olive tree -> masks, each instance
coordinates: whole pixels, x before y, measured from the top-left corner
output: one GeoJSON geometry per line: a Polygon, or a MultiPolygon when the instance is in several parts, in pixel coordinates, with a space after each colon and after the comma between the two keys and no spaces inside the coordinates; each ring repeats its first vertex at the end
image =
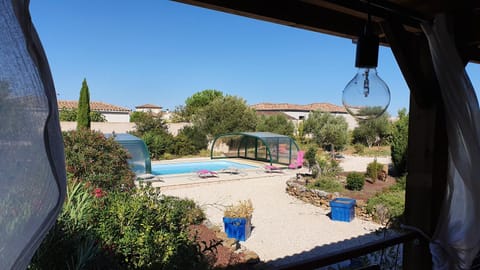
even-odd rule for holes
{"type": "Polygon", "coordinates": [[[312,134],[315,142],[320,146],[325,148],[329,146],[333,152],[337,147],[337,149],[342,148],[347,144],[348,138],[348,125],[344,117],[340,116],[336,116],[326,112],[314,111],[309,114],[308,119],[304,123],[304,132],[312,134]]]}
{"type": "Polygon", "coordinates": [[[281,114],[277,114],[270,116],[265,116],[263,115],[259,117],[256,129],[258,131],[271,132],[275,133],[289,136],[293,136],[294,129],[294,125],[285,115],[281,114]]]}
{"type": "Polygon", "coordinates": [[[199,110],[193,122],[194,126],[198,127],[203,131],[211,138],[217,135],[232,132],[251,131],[255,131],[257,120],[255,111],[248,106],[245,100],[239,97],[227,95],[222,97],[217,98],[199,110]]]}

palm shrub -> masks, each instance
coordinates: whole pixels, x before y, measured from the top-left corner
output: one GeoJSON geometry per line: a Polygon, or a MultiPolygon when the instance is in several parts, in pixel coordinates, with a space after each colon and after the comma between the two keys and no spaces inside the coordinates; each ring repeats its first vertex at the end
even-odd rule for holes
{"type": "Polygon", "coordinates": [[[358,190],[356,191],[362,190],[365,183],[365,175],[362,173],[356,172],[352,172],[347,175],[347,180],[346,188],[350,190],[358,190]]]}
{"type": "Polygon", "coordinates": [[[81,129],[76,131],[63,132],[63,136],[65,149],[67,172],[73,181],[82,181],[91,183],[92,185],[106,190],[127,189],[133,187],[134,174],[130,168],[128,161],[129,156],[126,150],[112,138],[105,138],[102,133],[85,129],[81,129]]]}
{"type": "Polygon", "coordinates": [[[367,165],[367,168],[365,176],[371,178],[374,183],[378,178],[379,174],[382,172],[383,168],[383,164],[377,162],[376,158],[375,160],[367,165]]]}

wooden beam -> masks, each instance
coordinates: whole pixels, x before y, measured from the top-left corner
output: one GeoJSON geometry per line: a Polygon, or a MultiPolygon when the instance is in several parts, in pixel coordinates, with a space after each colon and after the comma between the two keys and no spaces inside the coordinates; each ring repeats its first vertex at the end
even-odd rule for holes
{"type": "Polygon", "coordinates": [[[356,39],[363,28],[365,21],[364,19],[353,16],[306,2],[295,0],[269,1],[255,0],[231,0],[227,1],[223,0],[175,0],[175,1],[198,6],[257,19],[285,25],[309,30],[351,39],[356,39]]]}
{"type": "MultiPolygon", "coordinates": [[[[408,158],[407,162],[408,172],[406,189],[405,218],[406,224],[417,228],[431,236],[436,228],[440,207],[446,191],[447,165],[447,157],[448,143],[445,128],[445,118],[442,100],[439,91],[439,84],[434,71],[427,41],[424,35],[413,35],[405,31],[401,25],[389,20],[382,25],[393,52],[411,92],[409,118],[408,158]]],[[[404,263],[405,269],[431,269],[432,263],[428,242],[424,241],[419,243],[405,246],[404,263]]]]}

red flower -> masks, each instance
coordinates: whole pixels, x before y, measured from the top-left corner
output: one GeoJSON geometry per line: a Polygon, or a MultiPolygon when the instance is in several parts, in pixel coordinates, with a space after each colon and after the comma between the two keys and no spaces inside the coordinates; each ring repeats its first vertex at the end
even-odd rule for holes
{"type": "Polygon", "coordinates": [[[97,198],[100,198],[104,196],[105,195],[102,189],[100,188],[95,188],[93,194],[94,192],[94,196],[97,198]]]}

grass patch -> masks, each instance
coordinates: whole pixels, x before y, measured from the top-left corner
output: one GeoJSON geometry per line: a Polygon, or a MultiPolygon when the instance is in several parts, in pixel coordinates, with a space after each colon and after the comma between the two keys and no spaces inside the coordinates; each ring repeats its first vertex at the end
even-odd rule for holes
{"type": "Polygon", "coordinates": [[[320,178],[311,183],[307,184],[307,188],[312,189],[316,189],[328,192],[340,192],[344,191],[344,187],[343,186],[335,177],[327,176],[321,176],[320,178]]]}
{"type": "Polygon", "coordinates": [[[362,156],[374,157],[385,156],[389,156],[391,155],[390,146],[374,146],[370,148],[366,147],[363,148],[359,146],[349,145],[343,152],[346,154],[354,154],[362,156]]]}
{"type": "Polygon", "coordinates": [[[392,189],[386,192],[378,193],[373,197],[368,200],[367,204],[366,209],[368,213],[373,215],[374,220],[380,221],[382,223],[389,221],[394,221],[402,216],[404,212],[405,204],[405,191],[392,189]]]}

